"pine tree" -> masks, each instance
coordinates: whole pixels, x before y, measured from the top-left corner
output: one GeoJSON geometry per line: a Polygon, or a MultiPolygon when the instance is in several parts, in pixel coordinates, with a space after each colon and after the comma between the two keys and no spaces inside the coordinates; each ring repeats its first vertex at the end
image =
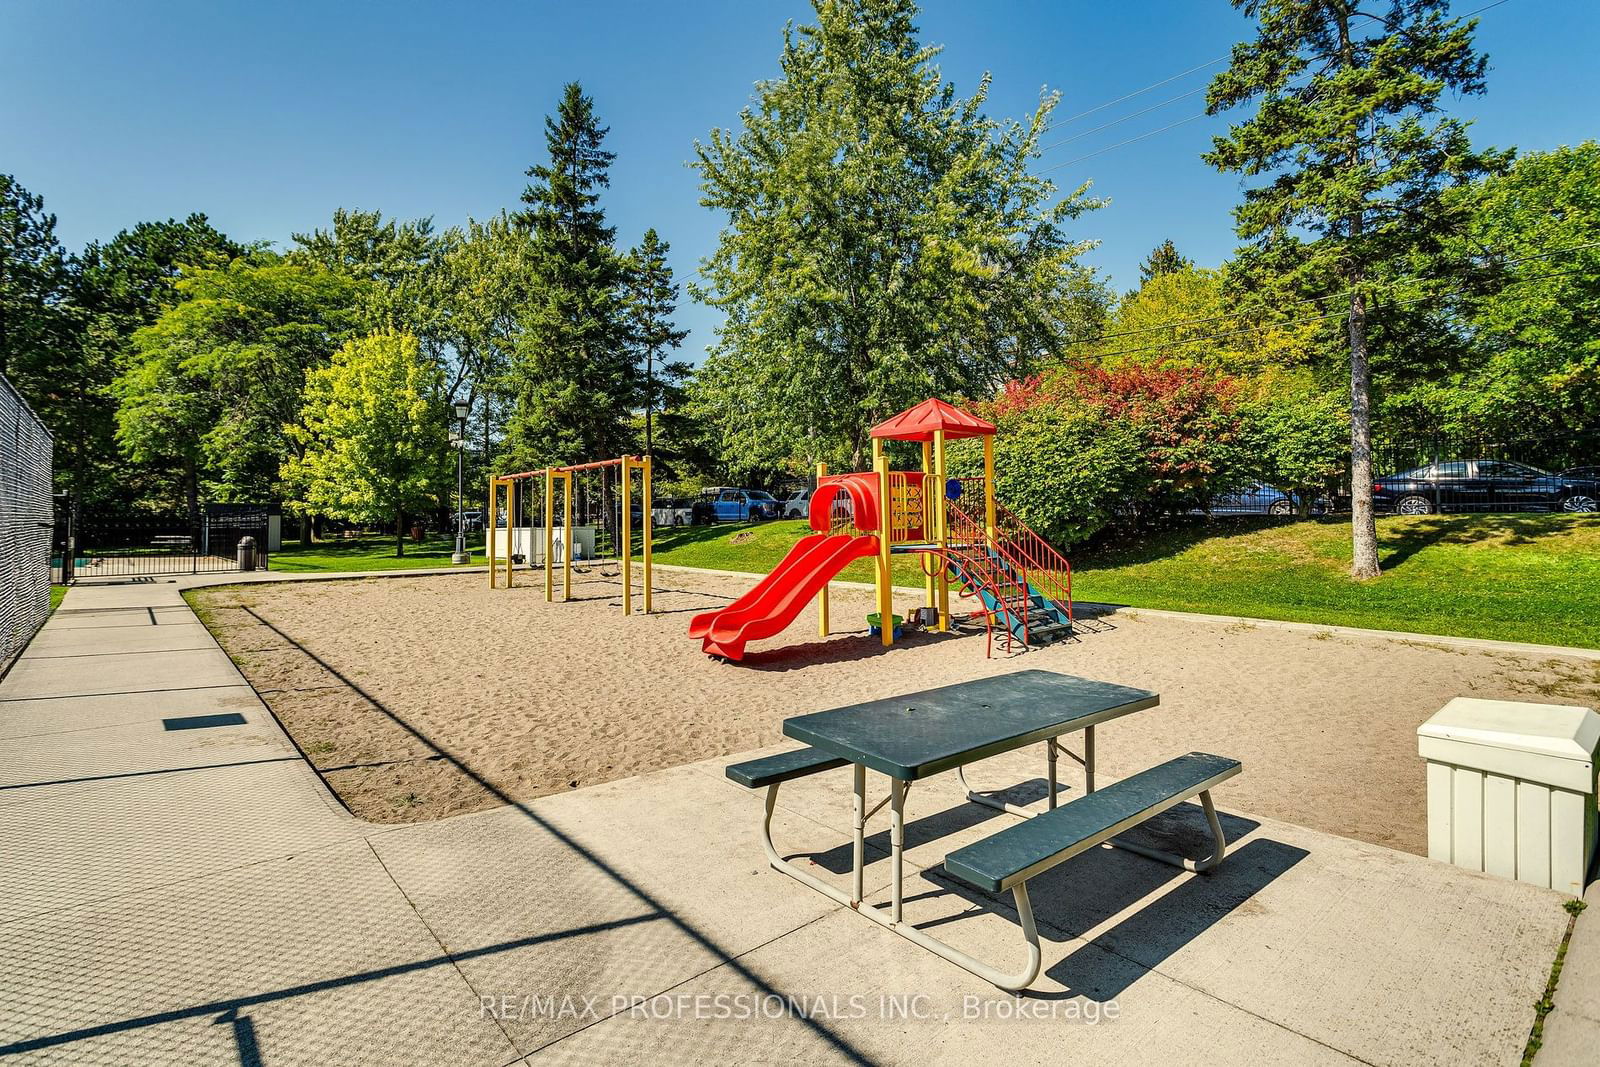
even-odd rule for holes
{"type": "Polygon", "coordinates": [[[1249,288],[1299,291],[1341,297],[1346,315],[1351,395],[1352,501],[1352,577],[1365,579],[1379,575],[1372,493],[1369,320],[1376,312],[1368,286],[1381,274],[1404,274],[1407,260],[1427,258],[1466,221],[1443,194],[1447,189],[1504,166],[1505,155],[1473,151],[1464,122],[1439,116],[1439,98],[1446,89],[1464,96],[1483,92],[1486,60],[1472,48],[1475,22],[1448,18],[1448,0],[1230,0],[1257,23],[1257,38],[1234,46],[1230,68],[1217,76],[1208,90],[1208,111],[1214,114],[1256,101],[1256,114],[1231,128],[1203,158],[1218,169],[1260,179],[1235,211],[1237,235],[1246,241],[1230,271],[1249,288]]]}
{"type": "Polygon", "coordinates": [[[635,360],[644,362],[640,394],[644,410],[645,452],[650,455],[654,450],[653,422],[655,413],[674,411],[681,405],[685,382],[690,370],[688,362],[670,359],[670,353],[681,345],[689,331],[675,328],[672,318],[680,294],[666,259],[670,246],[651,228],[646,231],[641,243],[629,255],[628,308],[630,340],[635,352],[635,360]]]}
{"type": "Polygon", "coordinates": [[[1153,250],[1139,266],[1141,287],[1159,276],[1180,272],[1193,266],[1193,262],[1179,253],[1171,238],[1165,240],[1153,250]]]}
{"type": "Polygon", "coordinates": [[[530,232],[530,295],[520,317],[520,335],[506,374],[514,408],[507,422],[503,461],[528,467],[614,457],[630,450],[634,442],[629,414],[636,405],[639,390],[630,349],[625,303],[626,264],[613,247],[615,233],[599,204],[599,190],[608,187],[612,153],[601,148],[608,130],[598,124],[591,99],[576,82],[567,84],[556,115],[545,120],[549,163],[532,166],[517,221],[530,232]]]}

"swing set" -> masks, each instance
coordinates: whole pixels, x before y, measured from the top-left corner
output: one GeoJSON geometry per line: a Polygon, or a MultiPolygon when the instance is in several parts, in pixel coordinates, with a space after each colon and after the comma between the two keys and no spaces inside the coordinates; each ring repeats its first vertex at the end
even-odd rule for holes
{"type": "Polygon", "coordinates": [[[643,613],[652,611],[652,459],[645,454],[489,477],[486,537],[490,589],[500,588],[500,562],[504,560],[504,588],[512,588],[517,563],[532,571],[536,555],[543,564],[546,602],[556,601],[555,564],[558,560],[562,570],[561,601],[572,600],[573,555],[587,552],[589,561],[615,560],[621,566],[623,615],[632,615],[634,534],[632,510],[634,474],[639,476],[643,613]],[[506,519],[504,551],[496,550],[501,506],[506,519]],[[543,489],[542,528],[533,524],[540,481],[543,489]],[[557,487],[561,488],[560,537],[557,524],[557,487]],[[527,526],[518,527],[521,511],[527,511],[527,526]],[[587,550],[582,541],[593,536],[587,550]]]}

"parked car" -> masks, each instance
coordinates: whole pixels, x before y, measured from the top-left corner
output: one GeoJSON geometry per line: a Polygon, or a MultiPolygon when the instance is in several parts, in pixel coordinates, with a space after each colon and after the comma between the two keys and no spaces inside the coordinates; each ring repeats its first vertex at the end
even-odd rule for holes
{"type": "Polygon", "coordinates": [[[469,533],[481,530],[483,526],[483,513],[481,509],[467,509],[461,512],[461,521],[463,532],[469,533]]]}
{"type": "Polygon", "coordinates": [[[694,501],[683,498],[673,498],[652,504],[652,523],[659,526],[676,527],[690,525],[694,520],[694,501]]]}
{"type": "MultiPolygon", "coordinates": [[[[1297,505],[1293,498],[1277,489],[1262,483],[1258,482],[1241,490],[1217,495],[1210,503],[1209,514],[1220,515],[1261,514],[1275,516],[1289,516],[1297,513],[1297,505]]],[[[1319,497],[1311,502],[1310,513],[1314,515],[1326,514],[1331,508],[1330,501],[1319,497]]]]}
{"type": "Polygon", "coordinates": [[[1562,511],[1580,513],[1600,512],[1600,482],[1593,467],[1574,467],[1557,475],[1533,466],[1502,460],[1472,459],[1440,461],[1376,479],[1374,486],[1374,505],[1380,510],[1405,515],[1430,514],[1439,511],[1562,511]]]}
{"type": "Polygon", "coordinates": [[[778,501],[769,494],[762,491],[728,487],[713,487],[703,491],[700,500],[694,504],[694,522],[758,521],[764,519],[777,519],[781,513],[781,507],[778,501]]]}
{"type": "Polygon", "coordinates": [[[809,487],[793,493],[782,502],[782,514],[784,518],[792,519],[799,518],[806,518],[809,513],[809,504],[813,490],[809,487]]]}

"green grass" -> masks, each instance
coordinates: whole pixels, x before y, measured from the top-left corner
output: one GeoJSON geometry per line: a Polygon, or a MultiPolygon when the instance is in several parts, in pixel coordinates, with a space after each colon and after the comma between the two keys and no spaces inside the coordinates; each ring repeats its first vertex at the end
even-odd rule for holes
{"type": "MultiPolygon", "coordinates": [[[[419,543],[407,539],[404,557],[395,557],[395,539],[374,536],[353,542],[319,542],[303,547],[296,541],[285,541],[282,548],[270,557],[270,570],[292,573],[360,572],[449,567],[454,545],[453,537],[430,537],[419,543]]],[[[477,564],[483,564],[483,540],[480,534],[469,536],[467,546],[477,564]]]]}
{"type": "MultiPolygon", "coordinates": [[[[1300,522],[1248,518],[1193,524],[1095,550],[1072,552],[1075,596],[1080,600],[1205,613],[1600,648],[1600,518],[1559,515],[1462,515],[1380,519],[1378,526],[1384,577],[1359,584],[1348,579],[1349,525],[1343,520],[1300,522]]],[[[767,572],[806,529],[799,521],[750,526],[744,524],[661,531],[656,540],[656,559],[663,563],[752,572],[767,572]]],[[[896,557],[895,584],[922,584],[915,557],[896,557]]],[[[859,560],[840,576],[848,580],[871,581],[870,563],[859,560]]]]}
{"type": "Polygon", "coordinates": [[[63,585],[52,585],[50,588],[50,612],[53,613],[60,605],[67,591],[67,586],[63,585]]]}

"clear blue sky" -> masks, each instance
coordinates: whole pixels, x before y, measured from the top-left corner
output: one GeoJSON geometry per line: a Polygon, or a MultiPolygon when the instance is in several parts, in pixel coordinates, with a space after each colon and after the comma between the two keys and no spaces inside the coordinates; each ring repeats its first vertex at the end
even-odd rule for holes
{"type": "MultiPolygon", "coordinates": [[[[202,211],[234,238],[286,244],[291,233],[326,224],[336,206],[375,208],[402,217],[432,216],[441,228],[516,204],[525,168],[543,152],[542,121],[565,81],[576,77],[595,98],[617,158],[606,206],[626,245],[652,225],[670,242],[680,280],[712,249],[722,219],[698,205],[691,144],[715,126],[732,126],[755,81],[775,74],[783,22],[810,16],[806,0],[461,4],[169,2],[0,0],[0,168],[45,198],[70,249],[141,221],[202,211]]],[[[1099,0],[928,0],[921,21],[923,41],[946,46],[939,65],[963,92],[992,71],[991,115],[1020,117],[1035,106],[1042,87],[1061,90],[1063,119],[1224,54],[1248,24],[1222,0],[1110,3],[1099,0]]],[[[1139,259],[1166,236],[1205,265],[1221,261],[1233,247],[1229,210],[1238,197],[1238,180],[1209,171],[1198,158],[1221,121],[1202,118],[1050,172],[1065,190],[1087,178],[1112,205],[1079,221],[1077,235],[1103,242],[1090,259],[1120,288],[1133,284],[1139,259]]],[[[1492,63],[1488,95],[1459,102],[1480,143],[1543,149],[1600,135],[1600,4],[1592,0],[1511,0],[1483,13],[1479,41],[1492,63]]],[[[1058,130],[1078,139],[1046,152],[1038,167],[1053,167],[1194,115],[1204,108],[1200,92],[1094,134],[1092,128],[1204,86],[1210,67],[1058,130]]],[[[697,360],[717,317],[685,299],[679,319],[693,330],[685,352],[697,360]]],[[[1473,10],[1490,0],[1456,0],[1456,11],[1473,10]]]]}

